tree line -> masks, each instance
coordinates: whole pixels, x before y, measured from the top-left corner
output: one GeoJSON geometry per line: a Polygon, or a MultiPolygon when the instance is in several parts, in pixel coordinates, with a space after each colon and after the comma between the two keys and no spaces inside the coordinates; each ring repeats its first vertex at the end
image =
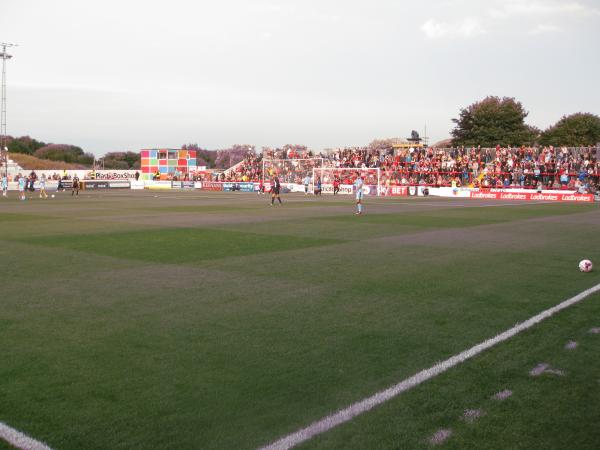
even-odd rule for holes
{"type": "Polygon", "coordinates": [[[90,153],[86,153],[82,148],[74,145],[45,143],[32,138],[28,136],[24,136],[16,138],[7,135],[6,142],[6,146],[10,153],[18,153],[30,155],[42,159],[85,165],[91,165],[94,160],[94,155],[90,153]]]}
{"type": "MultiPolygon", "coordinates": [[[[525,122],[528,113],[520,102],[511,97],[489,96],[459,110],[459,117],[451,119],[455,125],[451,133],[453,146],[479,146],[484,147],[532,145],[547,145],[577,147],[582,146],[593,146],[600,143],[600,117],[591,113],[577,113],[565,116],[543,131],[525,122]]],[[[9,152],[27,154],[41,159],[79,164],[90,167],[96,162],[96,166],[108,169],[140,169],[140,154],[136,152],[110,152],[99,158],[75,145],[45,143],[27,136],[15,138],[8,136],[6,142],[9,152]]],[[[182,145],[183,149],[193,150],[197,151],[197,164],[209,168],[226,169],[240,161],[250,152],[256,151],[253,145],[234,145],[228,149],[214,150],[203,149],[197,144],[182,145]]],[[[397,139],[374,140],[368,147],[381,148],[390,147],[397,139]]]]}
{"type": "Polygon", "coordinates": [[[451,120],[455,123],[452,133],[452,145],[457,146],[470,146],[493,147],[497,146],[545,145],[576,147],[587,146],[594,146],[600,142],[600,117],[590,113],[577,113],[562,117],[558,122],[542,131],[536,127],[525,123],[528,113],[520,102],[510,97],[503,97],[489,96],[460,110],[459,117],[451,120]]]}

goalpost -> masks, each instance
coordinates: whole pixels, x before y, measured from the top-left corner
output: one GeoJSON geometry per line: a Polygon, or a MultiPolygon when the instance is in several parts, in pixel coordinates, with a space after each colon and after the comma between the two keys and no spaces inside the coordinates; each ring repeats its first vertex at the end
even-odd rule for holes
{"type": "Polygon", "coordinates": [[[302,184],[307,175],[312,175],[314,167],[323,167],[323,158],[300,158],[296,159],[263,159],[262,166],[262,177],[263,181],[267,181],[275,174],[277,174],[281,183],[287,183],[302,184]]]}
{"type": "Polygon", "coordinates": [[[327,194],[333,194],[334,190],[334,182],[336,178],[339,183],[339,194],[352,194],[354,183],[360,173],[363,180],[363,190],[366,195],[381,195],[381,169],[377,168],[344,168],[320,167],[313,169],[313,176],[312,181],[315,186],[320,179],[322,186],[322,193],[327,194]]]}

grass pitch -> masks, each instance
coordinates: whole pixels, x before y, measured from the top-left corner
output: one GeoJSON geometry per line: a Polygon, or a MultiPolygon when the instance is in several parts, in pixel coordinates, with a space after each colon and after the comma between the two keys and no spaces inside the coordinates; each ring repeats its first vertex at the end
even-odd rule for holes
{"type": "MultiPolygon", "coordinates": [[[[366,199],[365,216],[355,218],[352,198],[284,196],[284,206],[269,207],[266,197],[240,193],[162,192],[108,192],[23,201],[0,198],[1,307],[0,312],[0,420],[56,449],[161,448],[251,449],[264,445],[474,345],[600,282],[599,272],[580,274],[576,263],[585,257],[600,265],[600,214],[597,205],[527,204],[435,199],[366,199]]],[[[600,295],[595,295],[529,331],[347,423],[302,445],[306,448],[429,448],[429,438],[439,429],[453,430],[443,448],[597,448],[600,437],[600,334],[589,334],[589,328],[600,327],[600,295]],[[564,375],[529,376],[529,371],[542,361],[562,370],[564,375]],[[465,409],[481,409],[485,414],[473,423],[460,419],[465,409]],[[490,398],[505,388],[514,393],[502,403],[490,398]],[[562,348],[569,339],[579,343],[573,351],[562,348]]]]}

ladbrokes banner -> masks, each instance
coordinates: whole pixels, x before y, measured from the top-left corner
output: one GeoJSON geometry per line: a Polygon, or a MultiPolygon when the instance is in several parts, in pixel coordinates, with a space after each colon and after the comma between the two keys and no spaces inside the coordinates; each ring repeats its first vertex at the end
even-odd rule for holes
{"type": "Polygon", "coordinates": [[[550,201],[573,202],[593,202],[595,197],[591,194],[585,194],[563,193],[559,192],[555,193],[539,193],[501,192],[479,191],[471,191],[470,198],[475,199],[491,199],[506,200],[539,201],[550,201]]]}

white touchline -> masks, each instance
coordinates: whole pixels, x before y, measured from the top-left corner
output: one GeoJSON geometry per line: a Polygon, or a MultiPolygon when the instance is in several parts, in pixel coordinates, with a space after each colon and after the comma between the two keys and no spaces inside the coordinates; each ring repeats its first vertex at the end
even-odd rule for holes
{"type": "Polygon", "coordinates": [[[438,375],[459,364],[508,339],[550,317],[556,313],[577,303],[594,293],[600,291],[600,283],[561,303],[542,312],[494,337],[493,337],[412,376],[386,389],[323,418],[260,449],[261,450],[280,450],[289,449],[317,435],[325,432],[362,414],[412,388],[438,375]]]}
{"type": "Polygon", "coordinates": [[[53,450],[47,446],[43,443],[31,438],[20,432],[10,427],[2,422],[0,422],[0,437],[16,448],[24,450],[53,450]]]}

